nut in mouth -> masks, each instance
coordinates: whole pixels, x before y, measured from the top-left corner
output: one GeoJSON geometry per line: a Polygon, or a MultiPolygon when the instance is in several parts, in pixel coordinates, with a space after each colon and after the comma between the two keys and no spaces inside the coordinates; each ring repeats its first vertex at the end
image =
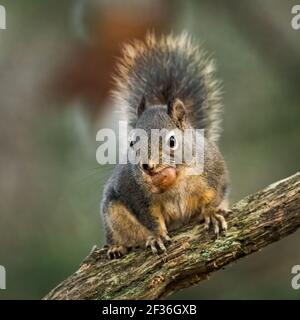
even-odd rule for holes
{"type": "Polygon", "coordinates": [[[170,187],[175,183],[177,176],[177,171],[175,167],[158,167],[152,166],[148,164],[143,164],[141,168],[143,173],[143,176],[146,182],[150,185],[151,191],[155,193],[159,193],[164,191],[170,187]]]}

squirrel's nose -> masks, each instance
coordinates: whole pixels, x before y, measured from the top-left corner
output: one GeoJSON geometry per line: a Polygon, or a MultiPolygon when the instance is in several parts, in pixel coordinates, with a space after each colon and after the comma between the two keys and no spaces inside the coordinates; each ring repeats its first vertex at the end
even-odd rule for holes
{"type": "Polygon", "coordinates": [[[151,171],[155,168],[155,164],[153,162],[150,161],[146,164],[147,163],[143,164],[142,165],[142,169],[145,171],[151,171]]]}

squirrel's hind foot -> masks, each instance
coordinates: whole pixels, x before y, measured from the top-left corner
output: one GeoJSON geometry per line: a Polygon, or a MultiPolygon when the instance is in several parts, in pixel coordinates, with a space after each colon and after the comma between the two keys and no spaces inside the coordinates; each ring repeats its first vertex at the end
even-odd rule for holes
{"type": "Polygon", "coordinates": [[[164,253],[167,251],[163,239],[168,242],[171,242],[171,238],[167,235],[166,234],[163,238],[159,236],[149,236],[146,242],[146,248],[150,248],[153,254],[164,253]]]}
{"type": "Polygon", "coordinates": [[[215,234],[217,238],[221,232],[222,235],[223,234],[225,234],[227,230],[227,224],[226,220],[223,215],[224,214],[224,210],[222,209],[214,211],[209,211],[208,213],[204,213],[203,215],[204,221],[204,228],[207,230],[209,230],[212,225],[214,233],[215,234]]]}

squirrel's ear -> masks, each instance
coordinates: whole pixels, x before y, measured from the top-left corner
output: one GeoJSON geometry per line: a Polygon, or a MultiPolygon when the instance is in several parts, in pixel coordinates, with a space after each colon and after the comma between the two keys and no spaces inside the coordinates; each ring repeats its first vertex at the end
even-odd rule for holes
{"type": "Polygon", "coordinates": [[[143,96],[141,101],[137,109],[137,113],[138,117],[140,117],[142,113],[143,113],[146,108],[146,101],[145,96],[143,96]]]}
{"type": "Polygon", "coordinates": [[[168,103],[167,108],[168,106],[168,112],[169,116],[173,119],[177,126],[180,128],[184,127],[184,123],[186,119],[186,111],[183,102],[179,99],[173,99],[168,103]]]}

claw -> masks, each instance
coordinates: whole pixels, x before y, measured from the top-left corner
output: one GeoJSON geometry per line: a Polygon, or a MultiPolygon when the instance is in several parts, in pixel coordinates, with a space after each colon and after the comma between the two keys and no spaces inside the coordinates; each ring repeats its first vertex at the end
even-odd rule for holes
{"type": "Polygon", "coordinates": [[[219,226],[219,221],[213,216],[212,215],[211,219],[214,231],[214,233],[218,239],[220,229],[219,226]]]}
{"type": "Polygon", "coordinates": [[[205,220],[204,225],[205,230],[209,230],[210,224],[211,224],[211,220],[209,216],[205,216],[204,219],[205,220]]]}
{"type": "Polygon", "coordinates": [[[107,253],[107,257],[110,259],[118,259],[122,257],[123,255],[127,253],[127,248],[121,245],[113,245],[109,247],[107,253]]]}
{"type": "Polygon", "coordinates": [[[220,214],[216,214],[216,220],[217,218],[221,226],[222,231],[225,231],[226,233],[227,227],[227,223],[225,217],[220,214]]]}
{"type": "Polygon", "coordinates": [[[231,210],[219,209],[218,212],[218,214],[224,216],[222,217],[226,217],[233,213],[233,211],[231,210]]]}
{"type": "Polygon", "coordinates": [[[172,241],[172,240],[169,236],[168,234],[167,234],[163,236],[163,238],[167,243],[171,243],[172,241]]]}
{"type": "Polygon", "coordinates": [[[208,230],[212,225],[214,232],[217,238],[219,235],[221,230],[222,235],[223,234],[226,232],[227,228],[227,223],[224,217],[220,214],[220,211],[217,211],[218,213],[215,212],[207,214],[204,217],[204,226],[205,230],[208,230]]]}
{"type": "Polygon", "coordinates": [[[146,245],[147,248],[150,248],[153,254],[157,254],[157,252],[158,252],[153,239],[149,240],[151,239],[147,240],[146,245]]]}
{"type": "Polygon", "coordinates": [[[146,247],[151,249],[151,250],[153,254],[157,254],[159,252],[157,251],[166,252],[166,248],[161,238],[159,237],[150,236],[147,241],[146,243],[146,247]]]}

